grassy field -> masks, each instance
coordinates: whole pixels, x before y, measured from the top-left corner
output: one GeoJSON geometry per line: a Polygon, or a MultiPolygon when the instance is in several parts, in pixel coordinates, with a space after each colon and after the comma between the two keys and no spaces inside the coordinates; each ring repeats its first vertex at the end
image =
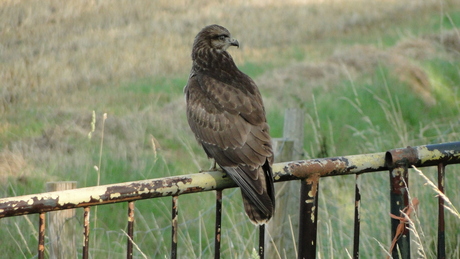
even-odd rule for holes
{"type": "MultiPolygon", "coordinates": [[[[210,165],[188,127],[185,116],[185,101],[182,93],[191,65],[190,51],[195,34],[207,24],[217,23],[227,27],[242,46],[230,51],[240,69],[255,79],[263,95],[272,137],[282,137],[284,109],[298,106],[305,111],[306,130],[304,143],[305,158],[379,152],[398,147],[453,141],[458,141],[460,132],[460,4],[456,1],[331,0],[319,1],[310,0],[264,1],[260,0],[198,1],[48,1],[0,1],[0,197],[44,192],[45,182],[75,180],[82,187],[105,184],[193,173],[210,165]],[[94,111],[96,116],[95,130],[88,138],[94,111]]],[[[347,258],[352,249],[352,235],[354,176],[325,178],[321,181],[318,258],[347,258]]],[[[361,258],[382,258],[390,245],[389,222],[388,174],[384,172],[361,176],[362,210],[361,258]]],[[[180,258],[210,258],[213,250],[214,193],[180,196],[180,258]]],[[[136,258],[167,258],[169,253],[169,236],[170,198],[136,202],[136,258]]],[[[224,191],[223,258],[249,258],[257,246],[257,233],[244,214],[239,189],[224,191]]],[[[92,258],[123,258],[125,247],[125,217],[114,217],[114,210],[125,215],[126,203],[99,207],[92,231],[92,258]]],[[[436,197],[420,175],[411,170],[411,195],[421,200],[418,218],[419,244],[412,244],[413,254],[423,248],[422,257],[433,258],[436,253],[436,197]]],[[[37,237],[37,215],[0,220],[0,245],[6,258],[32,258],[36,255],[37,237]]],[[[460,204],[459,183],[458,166],[447,167],[447,194],[455,205],[460,204]]],[[[460,238],[456,231],[447,231],[447,258],[460,258],[460,238]]],[[[448,213],[446,229],[460,229],[460,219],[448,213]]],[[[282,247],[274,258],[291,258],[295,247],[282,247]]],[[[429,179],[434,179],[434,169],[423,169],[429,179]]]]}

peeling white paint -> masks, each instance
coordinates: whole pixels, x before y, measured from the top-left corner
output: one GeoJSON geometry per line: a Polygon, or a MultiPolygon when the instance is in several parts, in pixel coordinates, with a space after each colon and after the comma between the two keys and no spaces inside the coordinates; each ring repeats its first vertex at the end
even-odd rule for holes
{"type": "Polygon", "coordinates": [[[438,159],[442,157],[443,155],[444,154],[437,149],[435,149],[431,151],[425,146],[424,147],[420,147],[418,150],[421,162],[422,162],[422,164],[426,162],[434,159],[438,159]]]}
{"type": "Polygon", "coordinates": [[[81,192],[75,193],[75,191],[74,191],[68,190],[70,191],[63,191],[60,196],[56,196],[56,200],[58,197],[58,205],[63,206],[61,205],[67,204],[71,204],[86,203],[91,201],[91,197],[90,192],[83,191],[81,192]]]}
{"type": "Polygon", "coordinates": [[[311,218],[311,222],[315,222],[315,212],[316,208],[314,205],[312,208],[311,218]]]}
{"type": "Polygon", "coordinates": [[[143,190],[138,190],[138,194],[146,194],[150,192],[150,190],[146,188],[141,189],[143,190]]]}
{"type": "Polygon", "coordinates": [[[121,193],[117,192],[119,193],[112,193],[109,195],[110,199],[114,199],[120,197],[121,197],[121,193]]]}

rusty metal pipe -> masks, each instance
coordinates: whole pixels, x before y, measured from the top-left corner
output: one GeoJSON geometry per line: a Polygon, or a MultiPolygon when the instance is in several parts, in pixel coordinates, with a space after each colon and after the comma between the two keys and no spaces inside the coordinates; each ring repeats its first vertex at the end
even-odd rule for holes
{"type": "Polygon", "coordinates": [[[385,155],[385,166],[392,168],[403,164],[414,165],[418,167],[431,166],[436,166],[442,161],[445,165],[450,164],[460,163],[460,142],[452,142],[450,143],[437,144],[403,148],[390,150],[385,155]]]}
{"type": "Polygon", "coordinates": [[[208,173],[200,173],[189,175],[162,178],[130,182],[75,189],[69,190],[13,197],[0,199],[0,218],[5,217],[59,210],[120,202],[124,202],[157,197],[172,196],[189,193],[236,187],[236,184],[222,172],[210,172],[208,173]]]}
{"type": "MultiPolygon", "coordinates": [[[[176,195],[236,187],[235,183],[222,172],[217,171],[170,177],[130,182],[60,191],[6,198],[0,199],[0,218],[35,213],[105,204],[176,195]]],[[[460,162],[460,142],[448,143],[405,148],[387,152],[368,154],[296,161],[274,164],[273,169],[275,181],[284,181],[300,179],[305,179],[315,173],[322,177],[381,171],[386,170],[401,159],[406,159],[418,167],[437,165],[441,161],[446,165],[460,162]],[[407,154],[411,157],[405,157],[401,154],[407,154]]]]}

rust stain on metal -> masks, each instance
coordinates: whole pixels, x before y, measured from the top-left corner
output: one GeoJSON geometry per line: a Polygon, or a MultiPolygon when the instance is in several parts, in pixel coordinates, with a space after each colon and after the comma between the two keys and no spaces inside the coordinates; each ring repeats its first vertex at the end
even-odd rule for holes
{"type": "Polygon", "coordinates": [[[305,179],[306,183],[312,186],[311,190],[307,193],[308,197],[312,199],[310,200],[314,201],[315,198],[318,191],[318,185],[320,177],[320,174],[311,174],[309,178],[305,179]]]}
{"type": "Polygon", "coordinates": [[[84,224],[83,243],[83,249],[82,258],[84,259],[88,259],[89,257],[89,244],[90,224],[90,207],[84,207],[84,215],[83,213],[84,220],[84,224]]]}
{"type": "Polygon", "coordinates": [[[45,247],[43,244],[39,244],[38,248],[39,254],[38,258],[40,259],[45,257],[40,255],[40,254],[44,253],[45,247]]]}
{"type": "Polygon", "coordinates": [[[171,177],[133,182],[83,188],[63,191],[59,191],[8,198],[0,199],[0,218],[8,216],[22,215],[30,213],[37,213],[63,209],[83,207],[118,202],[131,201],[135,200],[190,193],[211,190],[220,185],[226,188],[236,186],[231,179],[222,177],[222,173],[218,172],[211,172],[175,177],[171,177]]]}
{"type": "Polygon", "coordinates": [[[42,220],[42,224],[40,224],[39,232],[40,230],[40,232],[44,232],[45,230],[45,213],[40,213],[39,217],[40,219],[41,222],[42,220]]]}
{"type": "Polygon", "coordinates": [[[405,179],[407,173],[407,169],[403,167],[397,167],[390,171],[392,177],[390,178],[391,182],[391,192],[398,195],[403,195],[406,191],[406,185],[404,181],[404,177],[405,179]]]}
{"type": "Polygon", "coordinates": [[[187,193],[198,192],[204,190],[204,187],[195,186],[191,186],[193,179],[189,177],[167,177],[169,178],[164,178],[159,181],[146,182],[138,183],[132,183],[128,185],[118,186],[114,186],[108,187],[105,194],[101,196],[101,200],[111,200],[116,199],[117,201],[122,200],[130,200],[135,197],[143,198],[147,198],[167,196],[171,196],[176,195],[180,193],[187,193]]]}
{"type": "Polygon", "coordinates": [[[399,166],[416,164],[419,160],[418,152],[416,148],[413,148],[409,146],[407,148],[395,149],[386,152],[385,157],[385,164],[390,168],[398,167],[399,166]]]}
{"type": "Polygon", "coordinates": [[[307,199],[305,199],[305,203],[310,204],[311,213],[310,214],[310,218],[311,222],[315,222],[315,214],[316,216],[315,210],[317,209],[315,205],[316,203],[316,197],[318,190],[319,182],[320,178],[320,174],[316,173],[312,174],[307,178],[303,180],[307,183],[306,184],[311,186],[311,188],[307,193],[307,199]]]}
{"type": "Polygon", "coordinates": [[[289,171],[295,176],[299,178],[307,178],[318,175],[321,176],[326,176],[330,174],[333,174],[337,172],[341,172],[347,170],[349,170],[347,161],[343,157],[341,158],[318,159],[303,161],[294,162],[289,164],[289,171]]]}
{"type": "Polygon", "coordinates": [[[172,241],[177,244],[177,229],[178,221],[177,223],[178,215],[177,206],[178,196],[173,196],[173,201],[172,214],[172,226],[173,230],[172,237],[172,241]]]}
{"type": "Polygon", "coordinates": [[[134,222],[134,202],[128,202],[128,222],[134,222]]]}
{"type": "Polygon", "coordinates": [[[90,207],[85,207],[84,210],[84,247],[86,247],[88,243],[89,238],[90,226],[90,207]]]}
{"type": "Polygon", "coordinates": [[[171,224],[172,224],[171,249],[171,254],[170,258],[173,259],[177,258],[177,242],[178,228],[177,230],[178,224],[178,196],[173,196],[172,199],[172,219],[171,224]]]}
{"type": "Polygon", "coordinates": [[[39,228],[38,253],[38,257],[39,259],[43,259],[44,257],[45,245],[44,247],[45,231],[45,227],[46,223],[45,218],[45,213],[40,213],[39,216],[39,228]]]}

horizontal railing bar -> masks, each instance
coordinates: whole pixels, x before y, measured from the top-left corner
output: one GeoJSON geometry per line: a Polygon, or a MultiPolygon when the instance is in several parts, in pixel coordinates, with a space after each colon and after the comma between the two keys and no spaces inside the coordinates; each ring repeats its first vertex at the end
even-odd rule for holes
{"type": "Polygon", "coordinates": [[[436,166],[442,161],[445,165],[459,163],[460,161],[460,142],[452,142],[450,143],[436,144],[396,149],[386,152],[386,160],[387,166],[391,167],[395,167],[402,164],[414,165],[418,167],[436,166]]]}
{"type": "MultiPolygon", "coordinates": [[[[28,214],[98,205],[159,197],[170,196],[236,187],[235,183],[228,177],[220,171],[216,171],[169,177],[90,187],[69,190],[12,197],[0,199],[0,218],[28,214]]],[[[410,164],[419,167],[435,165],[442,161],[445,165],[449,164],[460,163],[460,142],[430,145],[397,149],[386,152],[328,158],[294,161],[274,164],[273,169],[275,181],[284,181],[301,179],[309,177],[314,174],[322,177],[339,175],[358,174],[370,172],[383,171],[398,164],[400,160],[410,161],[410,164]]]]}
{"type": "Polygon", "coordinates": [[[13,197],[0,199],[0,218],[5,217],[74,208],[99,205],[120,202],[124,202],[159,197],[173,196],[187,193],[191,193],[236,187],[236,184],[228,177],[220,171],[209,172],[178,176],[113,184],[59,191],[13,197]]]}

